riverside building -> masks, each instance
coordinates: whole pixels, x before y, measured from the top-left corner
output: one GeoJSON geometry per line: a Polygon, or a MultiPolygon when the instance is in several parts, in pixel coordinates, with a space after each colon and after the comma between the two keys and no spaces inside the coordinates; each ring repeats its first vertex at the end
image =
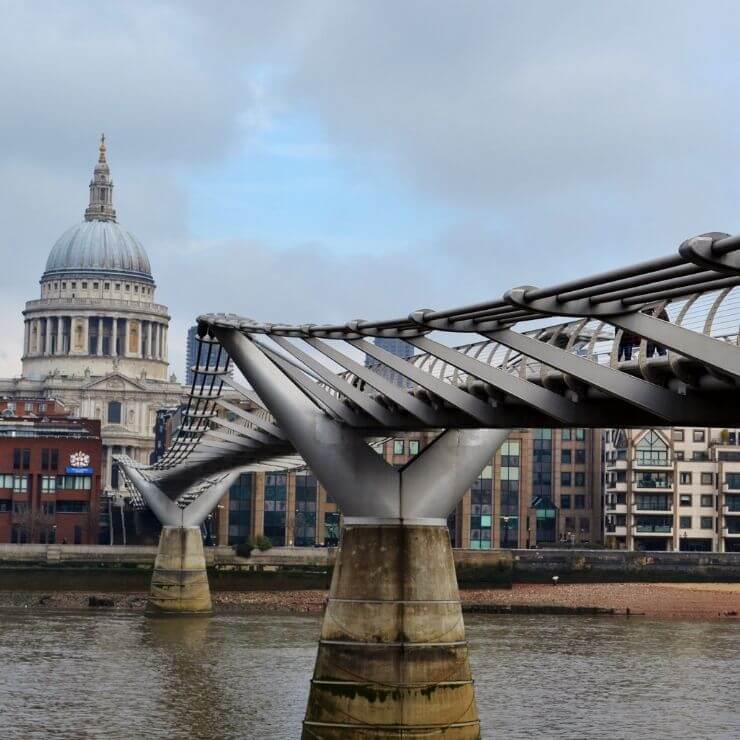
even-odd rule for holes
{"type": "Polygon", "coordinates": [[[83,220],[63,233],[52,248],[40,281],[40,297],[27,302],[23,311],[24,335],[21,378],[0,379],[0,397],[7,399],[33,399],[43,402],[54,398],[68,409],[71,416],[98,421],[102,443],[102,460],[96,468],[104,494],[121,502],[126,493],[111,458],[122,452],[146,464],[154,447],[154,429],[157,409],[177,406],[183,397],[183,390],[172,375],[168,377],[168,338],[169,314],[166,306],[156,302],[156,287],[147,254],[137,239],[118,224],[113,198],[113,185],[103,136],[89,189],[89,201],[83,220]]]}
{"type": "Polygon", "coordinates": [[[26,398],[15,401],[0,400],[0,543],[37,543],[96,544],[99,540],[102,447],[99,420],[71,418],[65,408],[53,399],[43,400],[26,398]]]}
{"type": "Polygon", "coordinates": [[[669,428],[634,430],[610,429],[605,431],[605,535],[607,544],[618,549],[684,551],[740,552],[740,429],[692,428],[669,428]]]}
{"type": "MultiPolygon", "coordinates": [[[[562,544],[581,545],[602,542],[601,477],[601,434],[599,430],[575,429],[555,430],[536,429],[514,431],[447,519],[453,547],[478,549],[543,547],[562,544]]],[[[293,473],[244,473],[231,488],[214,514],[218,544],[236,545],[264,533],[275,545],[306,546],[337,544],[341,513],[309,470],[293,473]]],[[[401,467],[419,454],[436,436],[426,433],[409,433],[377,442],[374,449],[392,464],[401,467]]]]}

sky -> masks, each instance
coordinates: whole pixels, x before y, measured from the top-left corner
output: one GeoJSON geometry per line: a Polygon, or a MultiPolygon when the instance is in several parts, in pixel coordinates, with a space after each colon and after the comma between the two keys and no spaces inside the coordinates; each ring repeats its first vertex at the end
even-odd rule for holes
{"type": "Polygon", "coordinates": [[[444,308],[498,297],[511,286],[546,284],[673,253],[685,238],[709,231],[740,232],[739,128],[740,96],[740,6],[735,2],[588,2],[469,0],[362,0],[163,2],[98,3],[0,0],[0,332],[0,377],[19,375],[24,301],[38,297],[38,282],[51,247],[62,232],[82,218],[100,133],[106,133],[118,220],[147,248],[157,286],[157,299],[172,312],[169,347],[172,371],[183,378],[186,328],[200,312],[234,312],[264,321],[318,323],[401,316],[420,308],[444,308]]]}

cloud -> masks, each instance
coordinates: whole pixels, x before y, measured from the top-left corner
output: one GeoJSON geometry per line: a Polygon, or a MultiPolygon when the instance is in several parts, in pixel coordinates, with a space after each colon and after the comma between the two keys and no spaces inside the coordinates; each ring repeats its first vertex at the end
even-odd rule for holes
{"type": "MultiPolygon", "coordinates": [[[[0,179],[6,186],[0,204],[3,263],[13,267],[0,273],[0,375],[17,371],[23,301],[36,296],[38,278],[53,240],[83,214],[98,132],[106,130],[120,219],[148,248],[159,286],[157,298],[172,308],[172,367],[181,376],[185,326],[198,312],[232,310],[266,320],[325,322],[406,314],[410,309],[474,302],[521,283],[544,284],[636,260],[670,253],[685,237],[708,230],[738,231],[738,100],[740,13],[733,2],[633,2],[367,2],[141,2],[106,6],[74,1],[53,5],[2,2],[0,100],[0,179]],[[200,208],[187,185],[207,171],[209,184],[236,152],[257,145],[253,133],[295,120],[316,120],[321,140],[292,140],[264,157],[292,155],[319,177],[328,160],[339,162],[358,183],[371,169],[395,184],[418,217],[419,231],[383,249],[373,249],[358,228],[356,243],[337,243],[315,229],[289,242],[244,223],[240,238],[221,242],[200,223],[198,242],[189,227],[200,208]]],[[[244,198],[259,185],[248,171],[228,187],[244,188],[244,198]]],[[[373,218],[383,219],[383,191],[378,192],[373,218]]],[[[218,214],[219,192],[214,184],[209,211],[218,214]]]]}

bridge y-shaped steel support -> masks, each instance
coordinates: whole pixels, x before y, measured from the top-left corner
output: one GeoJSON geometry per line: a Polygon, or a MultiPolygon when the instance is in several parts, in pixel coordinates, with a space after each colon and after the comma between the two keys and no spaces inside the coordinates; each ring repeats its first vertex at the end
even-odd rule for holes
{"type": "Polygon", "coordinates": [[[128,480],[139,492],[162,525],[158,549],[153,572],[147,610],[151,615],[209,613],[212,607],[200,526],[238,476],[238,471],[216,476],[209,487],[187,506],[181,507],[161,490],[158,485],[144,476],[137,468],[124,460],[120,460],[119,464],[128,480]]]}
{"type": "Polygon", "coordinates": [[[377,738],[433,735],[448,738],[479,738],[480,730],[446,517],[507,437],[508,430],[448,430],[401,471],[386,463],[355,430],[328,417],[253,341],[237,330],[215,327],[214,333],[275,418],[278,424],[343,511],[344,527],[322,629],[303,731],[303,738],[377,738]]]}

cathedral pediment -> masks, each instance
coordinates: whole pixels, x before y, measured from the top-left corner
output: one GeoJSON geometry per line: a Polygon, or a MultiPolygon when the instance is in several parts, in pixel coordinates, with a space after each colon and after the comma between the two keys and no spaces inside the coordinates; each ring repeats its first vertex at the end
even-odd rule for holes
{"type": "Polygon", "coordinates": [[[102,377],[96,377],[81,385],[81,389],[89,391],[95,390],[102,391],[109,391],[124,392],[128,391],[139,392],[145,392],[148,390],[147,386],[143,383],[117,372],[106,375],[102,377]]]}

